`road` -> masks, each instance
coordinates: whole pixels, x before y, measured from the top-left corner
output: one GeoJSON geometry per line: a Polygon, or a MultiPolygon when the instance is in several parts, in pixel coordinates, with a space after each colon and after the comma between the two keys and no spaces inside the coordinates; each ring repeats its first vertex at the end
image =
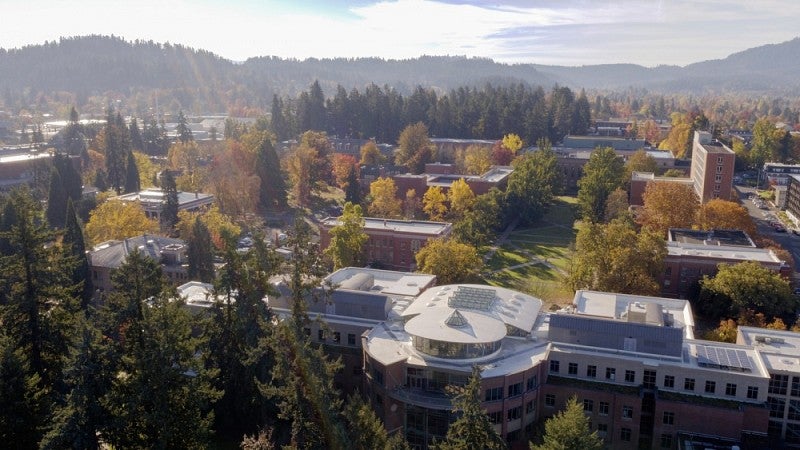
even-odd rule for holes
{"type": "MultiPolygon", "coordinates": [[[[774,208],[772,204],[768,203],[769,209],[765,210],[759,209],[748,197],[751,193],[755,193],[755,189],[743,186],[735,186],[741,200],[741,204],[746,208],[756,223],[758,234],[773,240],[779,244],[793,255],[795,269],[800,267],[800,237],[791,233],[791,229],[794,228],[793,224],[783,224],[787,227],[787,232],[781,233],[777,232],[767,223],[771,220],[780,220],[778,216],[778,209],[774,208]]],[[[800,280],[800,275],[797,271],[793,275],[793,280],[800,280]]]]}

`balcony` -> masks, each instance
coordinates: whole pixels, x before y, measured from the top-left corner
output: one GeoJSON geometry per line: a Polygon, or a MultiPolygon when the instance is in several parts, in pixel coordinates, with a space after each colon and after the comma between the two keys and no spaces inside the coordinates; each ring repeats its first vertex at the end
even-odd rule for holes
{"type": "Polygon", "coordinates": [[[424,389],[400,387],[388,392],[389,396],[401,402],[431,409],[451,411],[453,407],[450,397],[443,393],[423,390],[424,389]]]}

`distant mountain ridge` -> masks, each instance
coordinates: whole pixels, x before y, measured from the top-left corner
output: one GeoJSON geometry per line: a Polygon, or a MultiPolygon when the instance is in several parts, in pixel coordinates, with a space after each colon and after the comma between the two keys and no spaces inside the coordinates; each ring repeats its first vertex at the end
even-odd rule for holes
{"type": "Polygon", "coordinates": [[[128,41],[112,36],[83,36],[10,50],[0,49],[0,92],[12,99],[19,93],[26,94],[64,92],[75,93],[79,99],[110,92],[128,96],[146,91],[165,90],[185,108],[193,106],[210,110],[219,110],[232,102],[243,101],[254,107],[268,109],[273,94],[294,96],[318,79],[327,96],[333,96],[337,83],[349,90],[355,87],[361,90],[370,83],[389,86],[406,95],[419,85],[445,92],[462,86],[519,83],[552,87],[555,83],[577,89],[619,90],[631,87],[666,93],[744,92],[773,95],[796,95],[800,90],[800,39],[748,49],[719,60],[706,61],[684,66],[662,66],[651,68],[630,64],[614,64],[573,67],[526,64],[501,64],[486,58],[469,58],[461,56],[427,56],[406,60],[385,60],[377,58],[285,59],[274,57],[255,57],[241,63],[235,63],[207,51],[171,44],[160,44],[149,41],[128,41]]]}

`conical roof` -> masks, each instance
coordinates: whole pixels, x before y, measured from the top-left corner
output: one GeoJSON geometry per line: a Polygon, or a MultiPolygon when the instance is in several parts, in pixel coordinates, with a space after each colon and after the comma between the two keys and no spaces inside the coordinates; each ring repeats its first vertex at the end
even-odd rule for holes
{"type": "Polygon", "coordinates": [[[467,319],[460,313],[458,309],[454,309],[451,315],[445,320],[445,324],[451,327],[462,327],[468,325],[467,319]]]}

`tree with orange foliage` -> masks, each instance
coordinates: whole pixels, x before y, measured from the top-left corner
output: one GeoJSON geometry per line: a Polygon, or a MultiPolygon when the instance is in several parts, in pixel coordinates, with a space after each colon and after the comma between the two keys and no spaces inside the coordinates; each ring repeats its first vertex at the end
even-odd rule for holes
{"type": "Polygon", "coordinates": [[[214,159],[209,170],[210,189],[215,196],[216,202],[223,213],[233,217],[243,217],[247,214],[255,211],[258,200],[260,184],[260,179],[254,172],[256,165],[256,154],[247,150],[237,141],[229,140],[225,151],[214,159]]]}
{"type": "Polygon", "coordinates": [[[756,226],[746,208],[737,203],[720,199],[712,199],[700,207],[697,215],[696,224],[699,228],[704,230],[719,229],[733,229],[745,231],[751,236],[755,236],[756,232],[756,226]]]}
{"type": "Polygon", "coordinates": [[[696,215],[700,205],[698,198],[691,186],[677,183],[654,182],[648,184],[643,197],[643,206],[638,221],[644,226],[664,236],[669,228],[690,228],[695,222],[696,215]]]}
{"type": "Polygon", "coordinates": [[[332,161],[332,174],[336,185],[343,189],[347,186],[351,169],[354,169],[357,177],[359,173],[359,166],[357,160],[352,155],[340,154],[333,154],[332,161]]]}

